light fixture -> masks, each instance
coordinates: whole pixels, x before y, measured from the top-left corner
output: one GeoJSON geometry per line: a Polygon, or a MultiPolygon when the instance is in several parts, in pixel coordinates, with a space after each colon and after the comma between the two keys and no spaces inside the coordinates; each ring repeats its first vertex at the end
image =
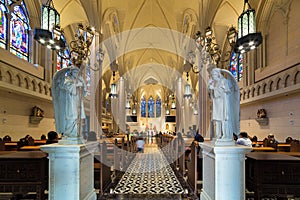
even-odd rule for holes
{"type": "Polygon", "coordinates": [[[137,114],[136,105],[135,103],[134,103],[132,111],[132,115],[136,115],[137,114]]]}
{"type": "Polygon", "coordinates": [[[245,53],[259,46],[262,42],[262,36],[260,32],[256,32],[256,25],[255,10],[251,8],[250,4],[249,4],[248,0],[245,0],[242,14],[239,16],[238,21],[238,38],[236,42],[236,46],[235,50],[236,52],[245,53]]]}
{"type": "Polygon", "coordinates": [[[191,90],[190,85],[188,82],[189,78],[188,80],[189,75],[188,71],[186,77],[187,75],[187,83],[185,84],[184,97],[185,99],[189,99],[192,98],[191,90]]]}
{"type": "Polygon", "coordinates": [[[48,0],[45,4],[42,5],[42,9],[41,14],[42,12],[41,21],[41,28],[36,28],[34,31],[34,39],[38,41],[41,44],[45,46],[50,49],[55,50],[60,49],[58,50],[64,49],[66,45],[64,41],[62,40],[61,36],[62,32],[60,29],[60,15],[54,7],[53,1],[52,0],[48,0]]]}
{"type": "Polygon", "coordinates": [[[109,95],[110,98],[117,98],[118,97],[117,90],[117,86],[114,81],[115,81],[115,71],[113,71],[113,83],[111,85],[111,91],[109,95]]]}
{"type": "Polygon", "coordinates": [[[198,113],[197,109],[194,109],[194,110],[193,114],[196,115],[198,115],[198,113]]]}
{"type": "Polygon", "coordinates": [[[174,94],[172,98],[171,109],[173,109],[171,110],[176,109],[176,104],[174,94]]]}
{"type": "MultiPolygon", "coordinates": [[[[215,38],[214,36],[213,38],[213,32],[211,28],[212,27],[207,27],[204,35],[202,35],[200,31],[197,32],[195,36],[195,41],[197,47],[200,51],[203,47],[207,53],[209,53],[210,56],[214,63],[218,65],[221,62],[225,63],[229,61],[232,52],[235,47],[237,35],[237,31],[236,30],[232,25],[227,32],[227,40],[230,45],[230,50],[222,53],[218,44],[214,42],[215,38]]],[[[199,73],[199,67],[194,67],[193,65],[193,69],[192,67],[194,73],[199,73]]]]}
{"type": "Polygon", "coordinates": [[[166,114],[165,112],[166,115],[170,115],[170,110],[168,104],[166,107],[166,114]]]}
{"type": "Polygon", "coordinates": [[[130,99],[127,99],[126,102],[125,109],[131,109],[130,103],[130,99]]]}
{"type": "Polygon", "coordinates": [[[71,61],[74,65],[80,68],[84,60],[88,59],[91,53],[89,48],[91,44],[95,33],[93,28],[89,26],[84,27],[82,24],[79,24],[78,27],[77,34],[75,34],[75,40],[71,41],[70,45],[70,49],[71,61]]]}

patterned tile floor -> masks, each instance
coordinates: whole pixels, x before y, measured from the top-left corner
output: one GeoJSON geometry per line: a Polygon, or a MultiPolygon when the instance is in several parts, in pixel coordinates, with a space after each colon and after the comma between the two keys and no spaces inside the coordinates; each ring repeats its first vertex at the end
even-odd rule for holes
{"type": "Polygon", "coordinates": [[[181,185],[170,166],[165,157],[156,144],[149,144],[145,146],[144,153],[138,153],[119,182],[114,191],[115,194],[119,194],[126,195],[124,194],[137,195],[142,195],[146,194],[151,195],[179,195],[183,193],[183,189],[181,185]]]}

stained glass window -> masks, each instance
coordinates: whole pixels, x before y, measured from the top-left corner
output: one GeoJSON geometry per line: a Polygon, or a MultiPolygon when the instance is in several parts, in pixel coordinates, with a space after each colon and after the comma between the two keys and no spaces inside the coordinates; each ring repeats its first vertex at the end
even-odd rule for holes
{"type": "Polygon", "coordinates": [[[154,100],[152,96],[150,96],[150,98],[148,100],[148,117],[150,118],[154,118],[155,117],[154,114],[154,100]]]}
{"type": "Polygon", "coordinates": [[[142,97],[141,102],[141,117],[146,117],[146,102],[145,97],[142,97]]]}
{"type": "MultiPolygon", "coordinates": [[[[63,68],[65,68],[69,66],[70,64],[70,59],[69,61],[70,56],[70,52],[69,48],[65,48],[63,52],[61,51],[58,53],[57,58],[57,71],[63,68]]],[[[61,38],[64,42],[66,45],[66,40],[64,36],[62,35],[61,34],[61,38]]]]}
{"type": "Polygon", "coordinates": [[[233,52],[231,56],[230,65],[230,71],[236,79],[238,81],[240,81],[242,79],[243,71],[243,58],[242,54],[237,53],[233,52]]]}
{"type": "Polygon", "coordinates": [[[28,41],[29,37],[29,31],[30,29],[28,19],[25,13],[26,12],[27,14],[27,10],[24,3],[22,1],[22,6],[14,6],[13,12],[11,13],[10,28],[10,50],[12,53],[25,60],[28,60],[28,49],[29,45],[28,41]]]}
{"type": "Polygon", "coordinates": [[[161,100],[159,96],[156,100],[156,117],[161,117],[161,100]]]}
{"type": "Polygon", "coordinates": [[[70,52],[68,48],[66,48],[63,52],[59,52],[57,55],[57,71],[64,68],[68,67],[70,63],[70,60],[68,59],[70,56],[70,52]]]}
{"type": "Polygon", "coordinates": [[[3,0],[1,0],[0,3],[0,47],[5,49],[6,48],[7,34],[7,15],[6,17],[7,10],[6,8],[3,0]]]}

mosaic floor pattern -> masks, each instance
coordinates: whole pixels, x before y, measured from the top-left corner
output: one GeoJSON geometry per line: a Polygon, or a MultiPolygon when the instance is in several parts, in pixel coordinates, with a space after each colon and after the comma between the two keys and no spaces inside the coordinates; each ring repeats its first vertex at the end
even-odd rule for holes
{"type": "Polygon", "coordinates": [[[155,144],[150,145],[146,145],[145,148],[144,153],[138,153],[133,161],[130,165],[125,173],[116,187],[114,191],[115,194],[183,194],[183,189],[181,185],[163,154],[155,144]]]}

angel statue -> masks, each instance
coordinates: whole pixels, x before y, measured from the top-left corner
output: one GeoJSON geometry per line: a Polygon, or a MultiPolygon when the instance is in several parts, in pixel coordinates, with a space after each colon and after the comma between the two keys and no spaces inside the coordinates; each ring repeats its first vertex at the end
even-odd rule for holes
{"type": "Polygon", "coordinates": [[[71,67],[64,68],[54,74],[52,85],[52,92],[54,108],[56,131],[64,136],[59,143],[66,144],[81,144],[81,122],[85,117],[83,102],[84,98],[87,94],[86,89],[86,85],[81,72],[78,67],[70,66],[71,67]]]}
{"type": "Polygon", "coordinates": [[[208,82],[208,87],[209,95],[212,99],[213,103],[212,110],[212,121],[214,125],[214,129],[217,141],[216,140],[216,144],[229,145],[233,144],[233,133],[238,135],[240,130],[240,123],[239,112],[240,108],[239,95],[239,88],[236,80],[228,70],[217,68],[213,68],[211,71],[211,77],[208,82]],[[224,77],[221,72],[225,73],[227,78],[224,77]]]}

